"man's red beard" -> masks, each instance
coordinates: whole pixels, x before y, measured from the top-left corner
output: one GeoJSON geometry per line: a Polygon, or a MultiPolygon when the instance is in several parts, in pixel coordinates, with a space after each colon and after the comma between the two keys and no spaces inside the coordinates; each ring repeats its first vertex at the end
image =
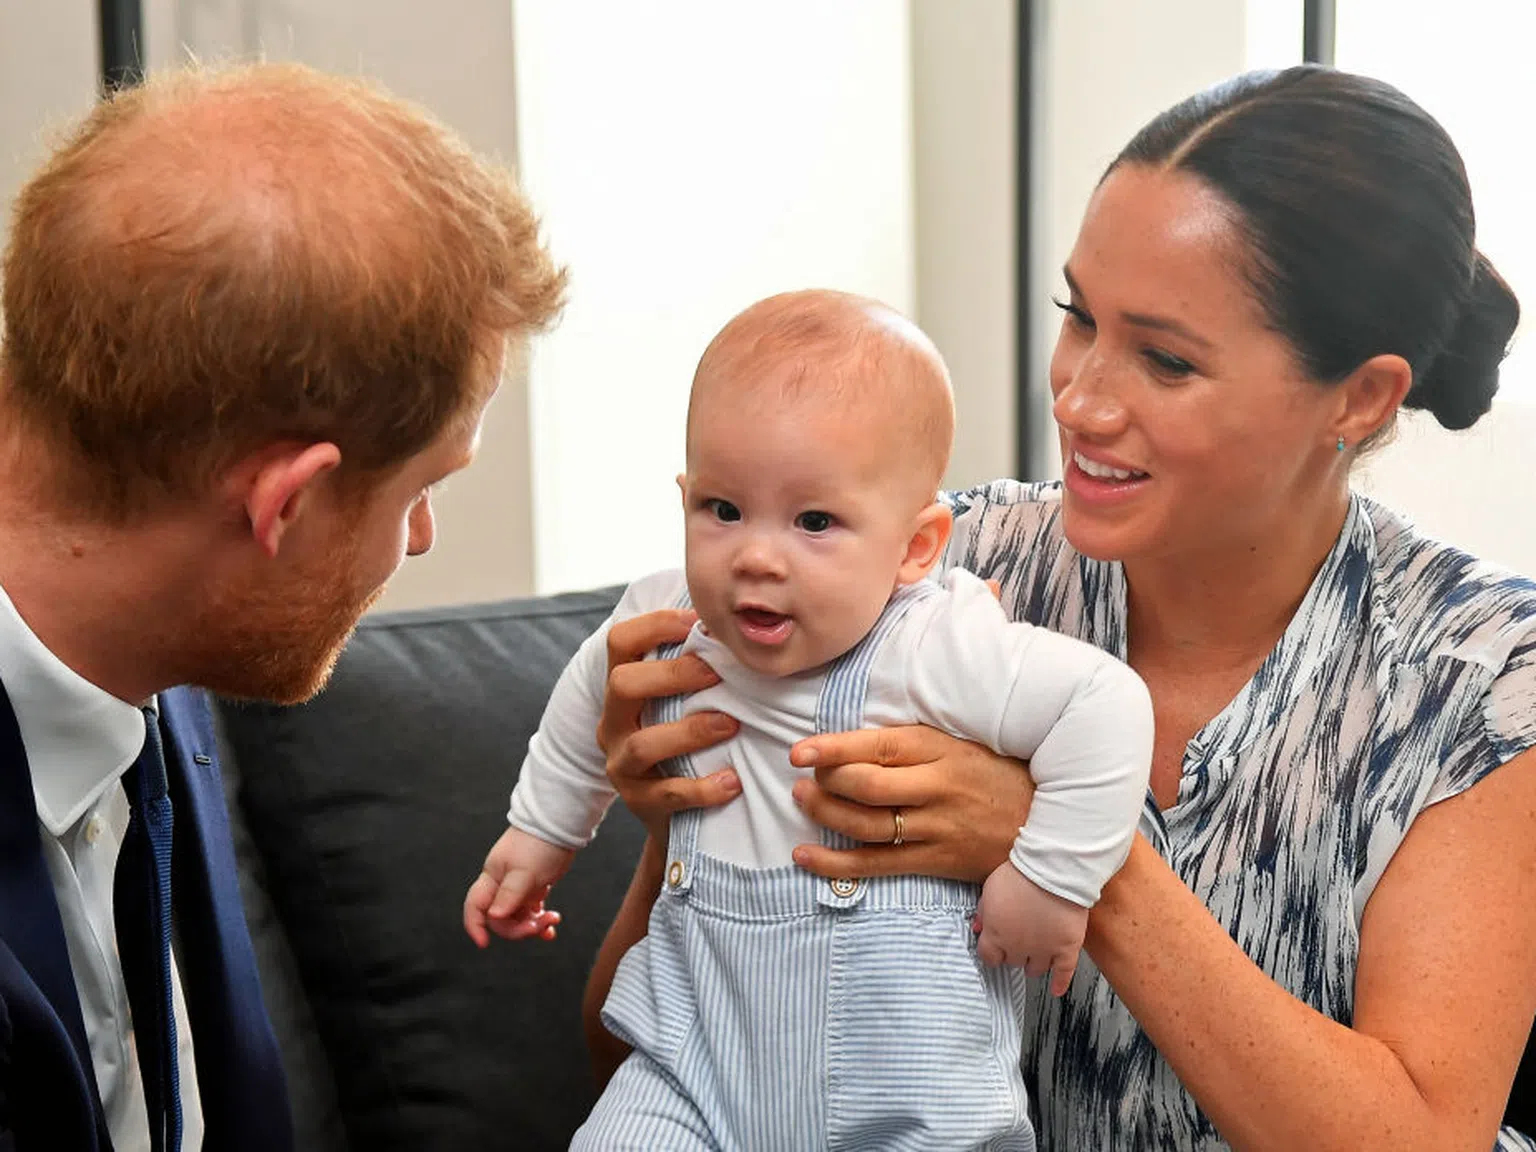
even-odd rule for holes
{"type": "Polygon", "coordinates": [[[289,588],[215,589],[207,609],[199,617],[185,681],[229,697],[293,704],[309,699],[325,686],[341,652],[364,612],[382,595],[383,585],[361,592],[356,586],[357,540],[347,538],[314,572],[294,575],[289,588]]]}

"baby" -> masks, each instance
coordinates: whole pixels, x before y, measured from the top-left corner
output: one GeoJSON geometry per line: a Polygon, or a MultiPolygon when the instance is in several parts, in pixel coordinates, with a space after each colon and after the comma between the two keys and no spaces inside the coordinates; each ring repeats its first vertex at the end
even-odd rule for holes
{"type": "MultiPolygon", "coordinates": [[[[693,380],[683,477],[687,573],[665,572],[631,584],[608,623],[654,609],[692,605],[700,617],[685,645],[717,671],[719,686],[654,707],[655,723],[703,709],[729,713],[742,725],[733,739],[668,768],[699,776],[731,764],[742,779],[743,795],[720,809],[679,813],[671,822],[666,880],[645,937],[623,960],[603,1011],[605,1025],[634,1049],[575,1138],[572,1148],[1034,1148],[1019,1064],[1019,968],[1052,974],[1052,992],[1063,993],[1075,967],[1090,908],[1128,851],[1147,788],[1152,739],[1151,701],[1135,673],[1095,647],[1008,619],[981,580],[957,569],[940,584],[926,579],[944,557],[952,519],[936,493],[949,456],[954,414],[946,368],[930,340],[904,317],[871,300],[820,290],[771,296],[733,318],[704,351],[693,380]],[[831,839],[793,803],[789,746],[818,732],[924,723],[1030,762],[1038,792],[1009,858],[982,886],[916,876],[825,881],[791,864],[795,844],[831,839]]],[[[582,646],[558,682],[512,794],[508,830],[493,847],[465,902],[465,928],[483,947],[489,930],[510,938],[552,934],[542,898],[594,833],[613,797],[595,736],[606,680],[605,626],[582,646]]],[[[899,810],[894,810],[892,843],[905,837],[899,810]]]]}

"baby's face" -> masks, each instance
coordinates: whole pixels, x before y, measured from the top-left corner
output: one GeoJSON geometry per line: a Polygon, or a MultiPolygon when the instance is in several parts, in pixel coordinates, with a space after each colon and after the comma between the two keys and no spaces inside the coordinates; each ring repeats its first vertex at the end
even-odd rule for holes
{"type": "Polygon", "coordinates": [[[687,576],[691,597],[705,627],[748,667],[765,675],[786,676],[825,664],[854,646],[873,626],[894,589],[915,528],[914,484],[903,472],[904,446],[887,442],[892,423],[880,413],[820,410],[811,402],[756,403],[734,408],[722,400],[695,407],[689,437],[689,471],[681,479],[685,507],[687,576]]]}

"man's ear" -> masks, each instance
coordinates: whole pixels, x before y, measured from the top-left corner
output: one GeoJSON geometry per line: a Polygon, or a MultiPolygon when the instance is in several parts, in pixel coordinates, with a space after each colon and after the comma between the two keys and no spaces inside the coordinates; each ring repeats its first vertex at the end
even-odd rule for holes
{"type": "Polygon", "coordinates": [[[935,502],[924,508],[915,519],[906,554],[897,573],[897,585],[913,584],[924,578],[941,559],[952,530],[952,513],[947,505],[935,502]]]}
{"type": "Polygon", "coordinates": [[[1333,431],[1335,437],[1341,437],[1347,447],[1355,447],[1391,421],[1412,385],[1412,370],[1406,360],[1396,354],[1380,354],[1366,361],[1335,389],[1339,397],[1339,409],[1335,417],[1333,431]]]}
{"type": "Polygon", "coordinates": [[[250,526],[252,537],[269,557],[277,556],[284,535],[313,497],[325,476],[340,465],[341,450],[332,442],[279,445],[253,456],[231,470],[230,479],[250,526]]]}

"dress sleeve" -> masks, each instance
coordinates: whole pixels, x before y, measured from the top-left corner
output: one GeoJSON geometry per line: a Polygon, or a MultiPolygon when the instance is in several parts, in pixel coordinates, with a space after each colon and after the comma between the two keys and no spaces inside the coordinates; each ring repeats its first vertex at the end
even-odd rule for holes
{"type": "Polygon", "coordinates": [[[1477,707],[1468,711],[1450,755],[1446,758],[1426,800],[1426,806],[1459,794],[1483,779],[1491,771],[1536,745],[1536,619],[1522,621],[1522,633],[1509,652],[1507,661],[1488,686],[1477,707]]]}
{"type": "Polygon", "coordinates": [[[613,613],[582,645],[559,677],[528,750],[511,797],[508,819],[511,825],[558,846],[575,850],[585,846],[595,833],[615,795],[606,775],[606,758],[597,743],[597,726],[601,716],[607,680],[607,634],[615,622],[654,610],[676,606],[684,583],[681,572],[664,572],[638,581],[628,587],[613,613]]]}

